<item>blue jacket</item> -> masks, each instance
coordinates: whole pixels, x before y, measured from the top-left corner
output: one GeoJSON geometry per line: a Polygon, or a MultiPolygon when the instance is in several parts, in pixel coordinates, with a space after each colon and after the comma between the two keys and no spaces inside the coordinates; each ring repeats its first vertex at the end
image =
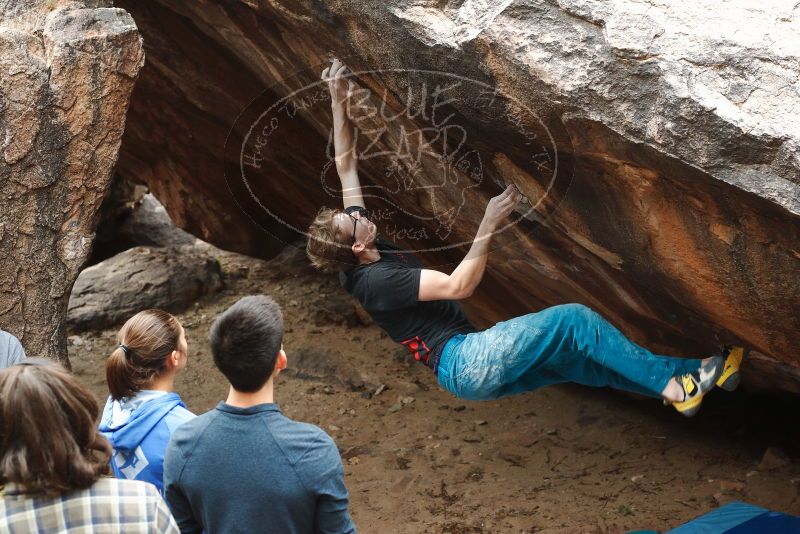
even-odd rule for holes
{"type": "Polygon", "coordinates": [[[163,495],[163,460],[167,445],[174,430],[183,423],[196,416],[186,409],[178,394],[144,390],[132,397],[115,401],[110,396],[105,406],[99,428],[100,432],[109,440],[115,452],[110,461],[115,478],[142,480],[154,484],[163,495]]]}

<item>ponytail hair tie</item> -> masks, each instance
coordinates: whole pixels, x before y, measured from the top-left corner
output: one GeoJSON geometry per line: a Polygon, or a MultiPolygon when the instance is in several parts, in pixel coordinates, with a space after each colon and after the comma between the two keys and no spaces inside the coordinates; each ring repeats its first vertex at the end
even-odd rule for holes
{"type": "Polygon", "coordinates": [[[122,349],[125,355],[125,356],[129,356],[131,351],[129,347],[123,344],[119,344],[118,347],[118,348],[122,349]]]}

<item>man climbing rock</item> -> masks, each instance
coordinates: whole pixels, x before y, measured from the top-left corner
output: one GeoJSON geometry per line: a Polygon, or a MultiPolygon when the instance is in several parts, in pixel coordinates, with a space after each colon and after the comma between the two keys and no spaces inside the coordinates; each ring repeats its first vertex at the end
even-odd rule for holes
{"type": "Polygon", "coordinates": [[[722,355],[702,359],[684,359],[654,354],[631,341],[596,312],[581,304],[564,304],[505,321],[479,332],[466,319],[457,301],[469,297],[480,283],[486,267],[492,236],[522,199],[513,185],[489,201],[470,250],[451,274],[425,268],[413,255],[378,236],[376,224],[369,219],[359,181],[354,137],[346,106],[350,91],[346,67],[336,59],[322,74],[330,89],[333,110],[336,168],[341,181],[344,210],[322,208],[310,226],[306,253],[318,269],[340,272],[341,285],[362,304],[378,325],[434,371],[440,385],[458,397],[473,400],[489,400],[533,390],[553,383],[572,382],[598,387],[607,386],[663,399],[687,417],[698,412],[704,395],[716,385],[732,391],[738,384],[743,348],[726,348],[722,355]]]}

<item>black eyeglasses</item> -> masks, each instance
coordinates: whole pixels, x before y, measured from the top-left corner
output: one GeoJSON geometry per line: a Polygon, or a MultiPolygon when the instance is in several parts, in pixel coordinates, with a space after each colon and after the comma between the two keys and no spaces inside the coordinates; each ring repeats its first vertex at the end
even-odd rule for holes
{"type": "Polygon", "coordinates": [[[352,239],[355,244],[356,240],[356,231],[357,225],[359,221],[362,217],[365,217],[365,215],[360,215],[357,219],[354,215],[355,212],[362,213],[358,210],[354,210],[353,212],[348,213],[348,216],[352,218],[354,226],[353,229],[352,239]]]}

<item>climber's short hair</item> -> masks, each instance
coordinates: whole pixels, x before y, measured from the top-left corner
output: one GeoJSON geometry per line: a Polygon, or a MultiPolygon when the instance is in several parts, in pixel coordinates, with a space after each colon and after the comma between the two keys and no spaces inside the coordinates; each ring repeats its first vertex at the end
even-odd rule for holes
{"type": "Polygon", "coordinates": [[[344,211],[338,209],[322,208],[317,214],[310,226],[308,232],[308,238],[306,250],[311,263],[320,270],[328,272],[334,272],[348,270],[357,265],[357,261],[352,251],[352,235],[346,235],[340,231],[335,222],[335,217],[344,211]]]}

